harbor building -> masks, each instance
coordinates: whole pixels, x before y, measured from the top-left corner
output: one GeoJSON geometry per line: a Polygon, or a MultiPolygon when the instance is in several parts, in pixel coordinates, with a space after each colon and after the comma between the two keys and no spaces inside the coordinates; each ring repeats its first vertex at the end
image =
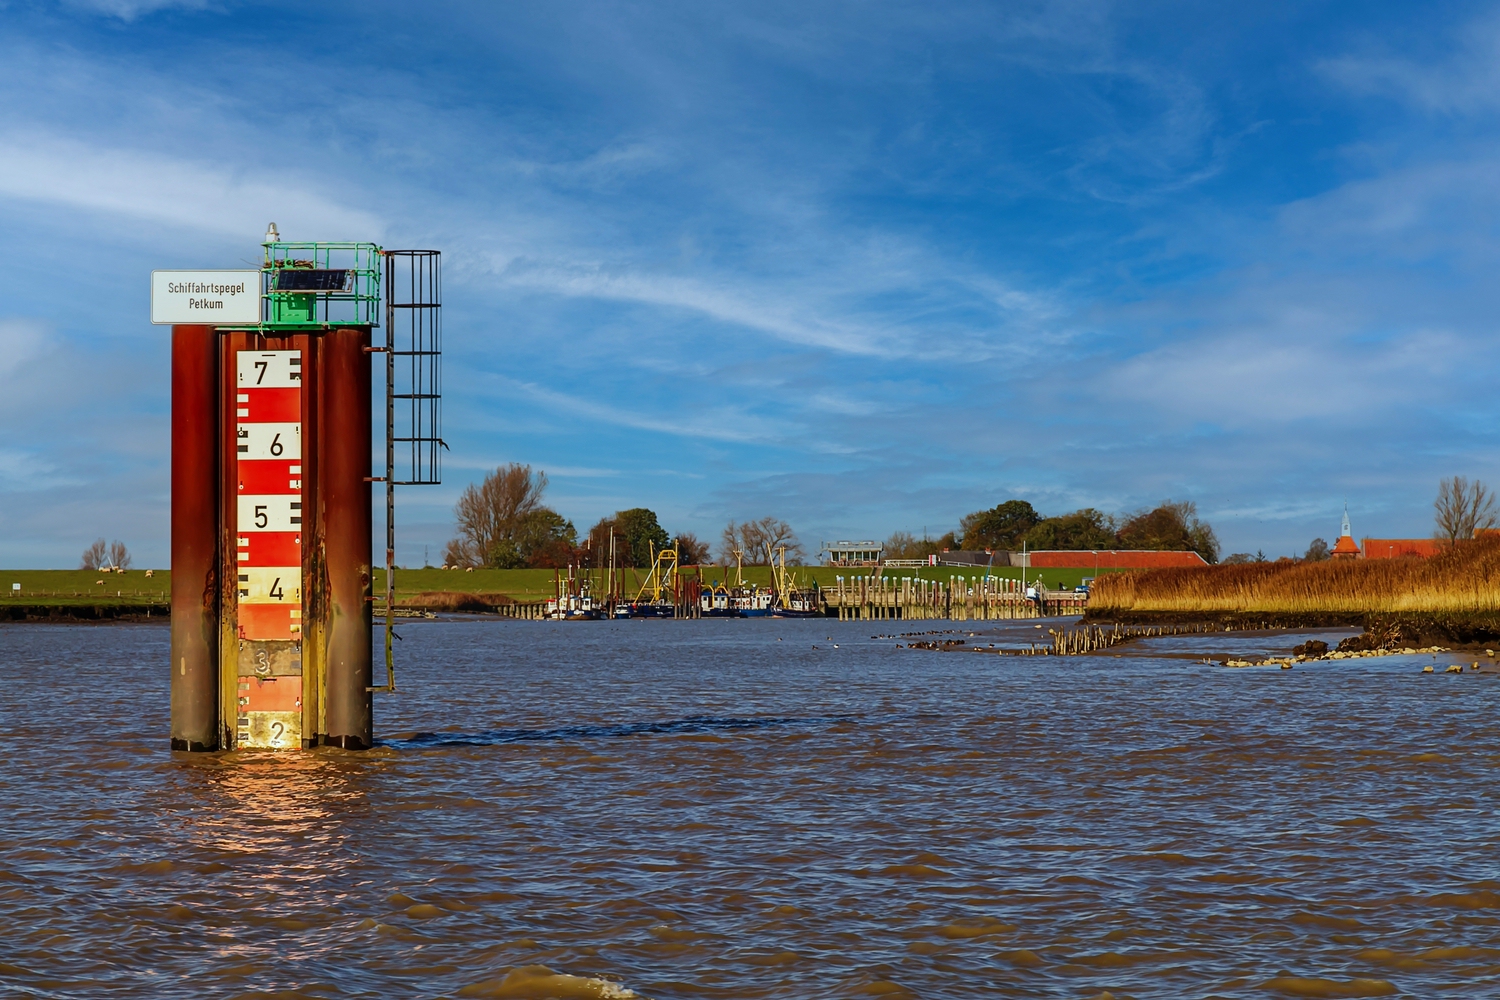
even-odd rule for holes
{"type": "Polygon", "coordinates": [[[857,541],[842,540],[831,542],[821,542],[820,555],[829,566],[880,566],[884,553],[883,543],[872,540],[861,540],[857,541]]]}

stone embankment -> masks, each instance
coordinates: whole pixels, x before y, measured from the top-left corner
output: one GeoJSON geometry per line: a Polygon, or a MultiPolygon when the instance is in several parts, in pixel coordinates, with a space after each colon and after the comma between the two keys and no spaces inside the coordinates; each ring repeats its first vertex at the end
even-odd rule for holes
{"type": "MultiPolygon", "coordinates": [[[[1277,666],[1287,670],[1298,663],[1420,654],[1446,652],[1445,647],[1434,646],[1422,648],[1379,649],[1369,650],[1339,650],[1317,653],[1300,652],[1288,657],[1267,657],[1260,659],[1248,659],[1226,658],[1221,661],[1224,666],[1231,668],[1277,666]]],[[[1326,650],[1326,644],[1318,643],[1326,650]]]]}

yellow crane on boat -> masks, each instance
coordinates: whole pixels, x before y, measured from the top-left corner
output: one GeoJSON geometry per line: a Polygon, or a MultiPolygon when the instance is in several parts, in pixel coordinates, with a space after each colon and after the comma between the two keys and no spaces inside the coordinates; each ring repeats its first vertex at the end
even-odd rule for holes
{"type": "Polygon", "coordinates": [[[654,548],[654,543],[650,543],[652,556],[651,567],[636,597],[636,603],[648,602],[654,604],[662,603],[664,594],[668,595],[668,599],[675,597],[678,566],[678,551],[674,548],[665,548],[658,553],[654,548]]]}

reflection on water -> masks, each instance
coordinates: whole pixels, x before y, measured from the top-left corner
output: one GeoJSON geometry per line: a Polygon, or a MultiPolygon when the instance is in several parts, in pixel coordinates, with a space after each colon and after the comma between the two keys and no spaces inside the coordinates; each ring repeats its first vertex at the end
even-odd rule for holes
{"type": "MultiPolygon", "coordinates": [[[[383,744],[367,755],[328,750],[175,757],[166,750],[165,628],[0,626],[0,993],[28,996],[954,997],[1488,995],[1500,993],[1500,889],[1493,806],[1500,784],[1500,679],[1419,672],[1430,656],[1302,665],[1293,671],[1215,668],[1195,661],[1206,652],[1284,652],[1304,637],[1182,637],[1069,660],[907,651],[866,623],[701,621],[592,623],[440,622],[406,625],[401,692],[376,703],[383,744]]],[[[971,638],[971,643],[1029,644],[1030,624],[1015,622],[971,638]]]]}

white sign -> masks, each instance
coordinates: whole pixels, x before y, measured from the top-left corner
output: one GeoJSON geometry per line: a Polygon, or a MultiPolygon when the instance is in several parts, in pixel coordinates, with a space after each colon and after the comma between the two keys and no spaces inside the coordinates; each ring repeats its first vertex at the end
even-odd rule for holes
{"type": "Polygon", "coordinates": [[[156,324],[256,325],[261,322],[261,272],[257,270],[154,270],[151,275],[151,323],[156,324]]]}

